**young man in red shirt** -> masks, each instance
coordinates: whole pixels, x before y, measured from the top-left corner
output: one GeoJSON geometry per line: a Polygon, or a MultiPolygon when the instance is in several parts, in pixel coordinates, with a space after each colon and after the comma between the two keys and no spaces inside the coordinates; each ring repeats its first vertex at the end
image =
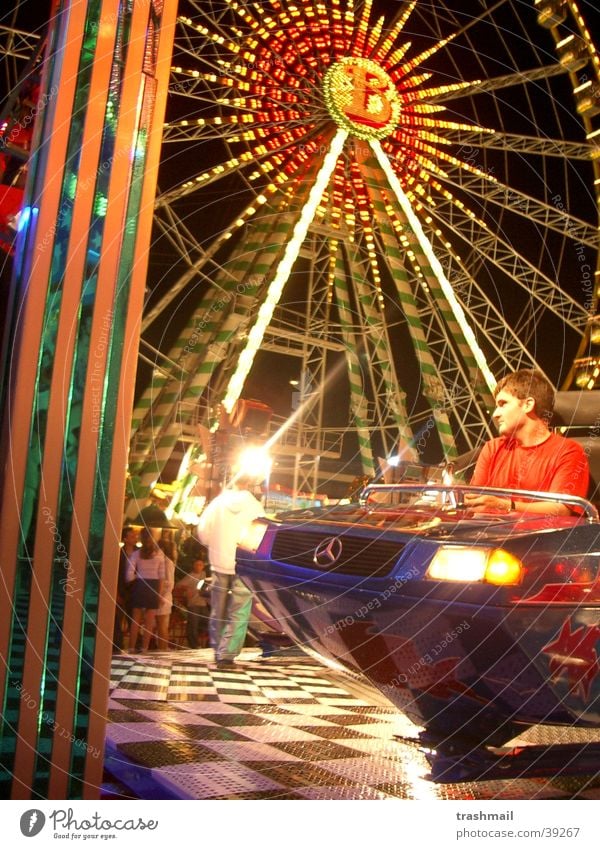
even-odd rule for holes
{"type": "MultiPolygon", "coordinates": [[[[554,405],[555,390],[541,372],[527,369],[518,371],[502,379],[496,386],[495,393],[496,407],[492,417],[500,435],[483,445],[470,485],[558,493],[586,497],[589,484],[589,467],[585,451],[579,443],[551,431],[549,425],[554,405]]],[[[562,503],[489,495],[467,495],[464,502],[475,513],[500,512],[517,512],[542,515],[573,515],[569,507],[562,503]]]]}

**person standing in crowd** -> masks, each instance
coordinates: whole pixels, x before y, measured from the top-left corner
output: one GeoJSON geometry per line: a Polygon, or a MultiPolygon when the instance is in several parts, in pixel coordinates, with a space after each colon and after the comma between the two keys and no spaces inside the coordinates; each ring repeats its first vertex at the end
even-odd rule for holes
{"type": "Polygon", "coordinates": [[[178,558],[178,551],[174,536],[174,531],[170,528],[162,528],[161,535],[158,544],[161,549],[170,560],[175,564],[177,564],[178,558]]]}
{"type": "Polygon", "coordinates": [[[191,571],[177,582],[175,589],[183,595],[187,610],[187,639],[189,647],[193,649],[200,648],[208,633],[209,611],[205,564],[204,559],[198,558],[193,562],[191,571]]]}
{"type": "Polygon", "coordinates": [[[130,586],[127,582],[127,576],[130,558],[137,548],[138,540],[137,530],[131,526],[123,527],[121,538],[122,544],[119,557],[117,592],[113,638],[113,651],[118,654],[123,648],[124,635],[128,628],[131,617],[130,586]]]}
{"type": "MultiPolygon", "coordinates": [[[[586,498],[589,484],[589,465],[583,448],[579,443],[551,431],[549,425],[554,406],[555,394],[553,387],[540,371],[525,369],[504,377],[495,388],[496,407],[492,417],[500,435],[485,444],[478,458],[470,485],[567,494],[586,498]]],[[[481,494],[465,496],[465,504],[475,513],[500,512],[517,512],[542,515],[573,515],[568,506],[557,502],[481,494]]]]}
{"type": "Polygon", "coordinates": [[[240,475],[235,479],[231,489],[224,489],[203,511],[198,527],[198,536],[201,542],[207,546],[212,577],[211,592],[211,611],[209,623],[209,637],[218,668],[235,668],[234,660],[241,650],[244,644],[252,607],[252,594],[236,573],[236,547],[244,531],[253,520],[264,515],[263,507],[250,491],[256,478],[240,475]]]}
{"type": "Polygon", "coordinates": [[[193,526],[189,526],[182,534],[178,549],[177,570],[182,576],[190,572],[194,561],[198,559],[204,559],[206,552],[205,548],[193,534],[193,526]]]}
{"type": "Polygon", "coordinates": [[[175,546],[173,541],[161,536],[161,538],[158,543],[158,547],[163,553],[165,561],[165,579],[162,586],[160,604],[156,612],[157,648],[160,651],[166,651],[169,647],[169,629],[173,600],[173,590],[175,582],[175,546]]]}
{"type": "Polygon", "coordinates": [[[149,530],[145,527],[140,533],[141,547],[130,556],[127,577],[128,583],[132,583],[131,592],[132,619],[130,627],[130,639],[129,643],[130,651],[136,651],[137,637],[141,630],[142,640],[141,650],[144,652],[148,650],[151,637],[155,626],[156,612],[160,605],[163,586],[166,580],[166,559],[163,553],[156,544],[149,530]]]}

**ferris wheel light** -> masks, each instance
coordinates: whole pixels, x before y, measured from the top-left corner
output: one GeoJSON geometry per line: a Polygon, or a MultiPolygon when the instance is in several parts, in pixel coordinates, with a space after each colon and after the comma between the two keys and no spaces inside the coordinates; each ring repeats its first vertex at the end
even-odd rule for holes
{"type": "Polygon", "coordinates": [[[239,358],[237,368],[230,380],[223,403],[224,410],[230,412],[241,393],[244,383],[271,319],[275,308],[279,301],[284,287],[308,231],[309,226],[315,215],[316,209],[328,184],[342,150],[348,134],[345,130],[338,129],[324,158],[320,169],[310,190],[308,199],[293,230],[292,235],[286,245],[283,256],[277,268],[262,305],[255,323],[249,332],[246,346],[239,358]]]}
{"type": "Polygon", "coordinates": [[[575,383],[579,388],[583,389],[587,388],[592,378],[591,372],[587,371],[580,371],[575,378],[575,383]]]}
{"type": "Polygon", "coordinates": [[[600,128],[586,134],[586,140],[589,141],[596,141],[596,140],[600,141],[600,128]]]}

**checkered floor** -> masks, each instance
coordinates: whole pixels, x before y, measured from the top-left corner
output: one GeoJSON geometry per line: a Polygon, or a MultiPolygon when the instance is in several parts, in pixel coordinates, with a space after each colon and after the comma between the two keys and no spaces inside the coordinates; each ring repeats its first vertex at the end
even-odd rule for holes
{"type": "Polygon", "coordinates": [[[143,798],[226,799],[529,799],[600,798],[600,788],[587,777],[480,781],[458,784],[434,784],[429,778],[430,766],[415,740],[419,730],[368,686],[302,656],[261,658],[256,650],[245,650],[236,670],[217,670],[212,662],[212,652],[205,650],[142,655],[121,655],[113,658],[107,737],[107,768],[112,775],[143,798]]]}

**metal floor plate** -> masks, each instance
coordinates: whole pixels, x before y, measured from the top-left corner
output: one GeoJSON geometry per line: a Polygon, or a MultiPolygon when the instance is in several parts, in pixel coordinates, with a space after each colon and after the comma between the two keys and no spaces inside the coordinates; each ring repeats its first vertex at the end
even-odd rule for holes
{"type": "MultiPolygon", "coordinates": [[[[445,784],[431,782],[428,760],[416,741],[419,730],[367,683],[297,655],[262,658],[256,650],[244,650],[235,670],[216,670],[209,650],[117,656],[113,658],[107,734],[107,768],[118,780],[144,798],[221,799],[499,799],[600,799],[600,776],[524,777],[445,784]]],[[[517,740],[520,745],[600,741],[600,733],[533,728],[517,740]]]]}

